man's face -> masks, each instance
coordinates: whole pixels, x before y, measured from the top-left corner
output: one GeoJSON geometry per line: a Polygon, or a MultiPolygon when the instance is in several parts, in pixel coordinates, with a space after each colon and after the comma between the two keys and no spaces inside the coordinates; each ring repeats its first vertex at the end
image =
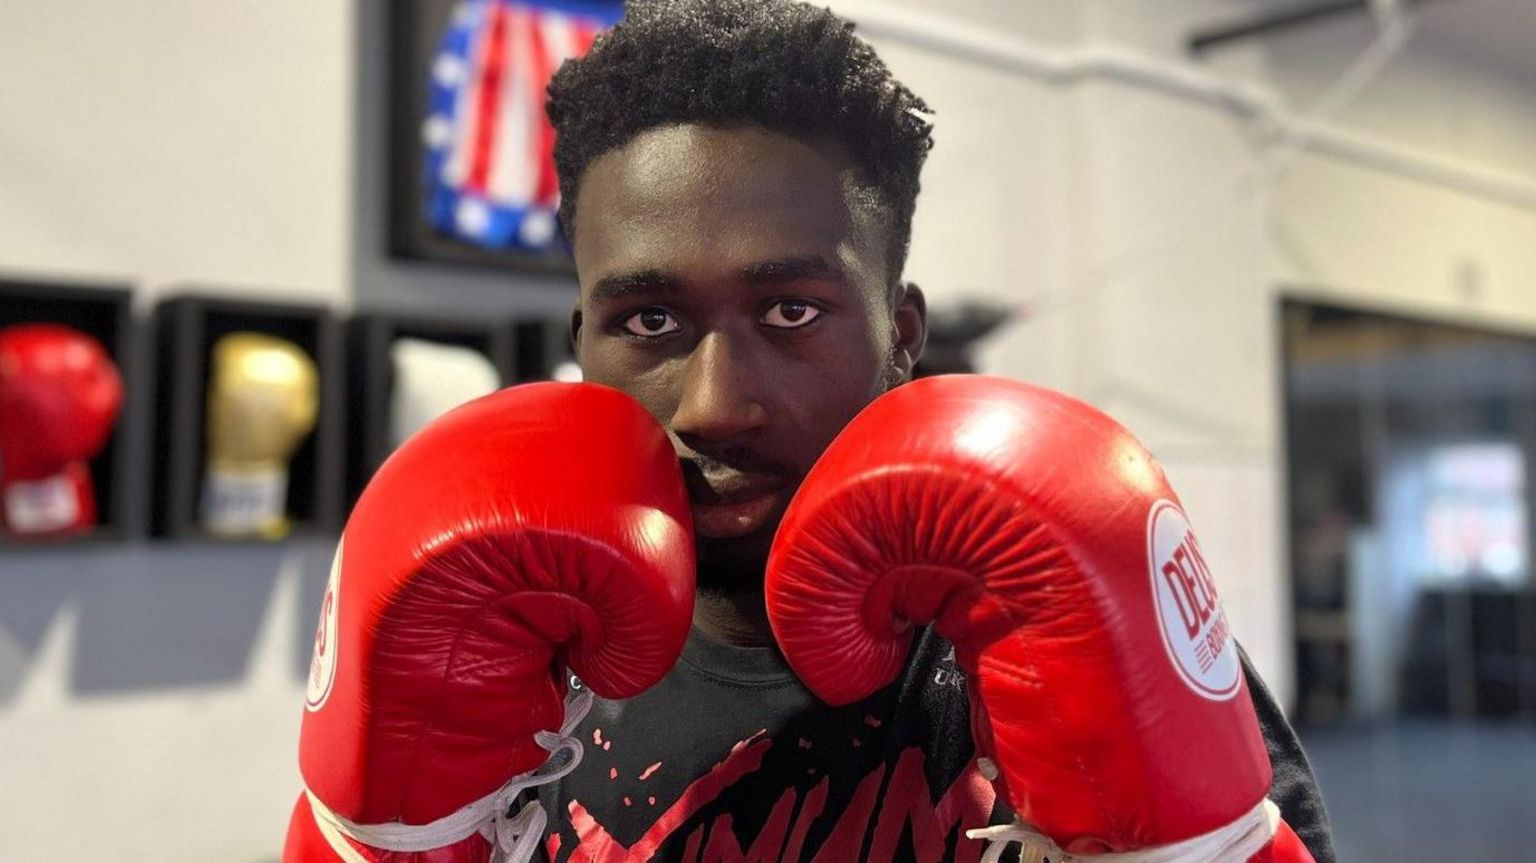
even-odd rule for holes
{"type": "Polygon", "coordinates": [[[641,402],[670,431],[684,468],[698,541],[701,587],[757,590],[771,538],[795,489],[827,445],[864,405],[909,374],[923,340],[923,300],[916,288],[898,290],[894,303],[888,264],[888,229],[869,207],[853,203],[862,195],[847,157],[837,145],[746,127],[717,128],[689,125],[652,130],[589,165],[578,192],[574,247],[582,294],[572,323],[585,379],[618,388],[641,402]]]}

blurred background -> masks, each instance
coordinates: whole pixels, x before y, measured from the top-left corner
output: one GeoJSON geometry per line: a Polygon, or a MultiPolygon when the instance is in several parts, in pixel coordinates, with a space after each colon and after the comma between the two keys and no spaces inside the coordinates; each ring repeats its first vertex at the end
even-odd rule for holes
{"type": "MultiPolygon", "coordinates": [[[[1536,463],[1536,5],[1524,0],[1323,3],[1316,0],[843,0],[829,5],[855,20],[896,73],[935,108],[937,146],[925,172],[908,275],[926,289],[939,331],[932,369],[970,367],[1066,389],[1119,417],[1159,455],[1200,531],[1235,630],[1309,745],[1343,860],[1529,859],[1536,844],[1528,777],[1536,774],[1536,600],[1531,583],[1536,463]]],[[[0,2],[0,328],[48,320],[100,347],[94,439],[52,456],[75,466],[67,487],[28,480],[0,551],[0,854],[16,861],[152,859],[172,863],[275,861],[298,783],[295,744],[317,610],[347,502],[398,437],[451,399],[517,380],[571,375],[560,331],[574,297],[573,275],[551,242],[546,192],[475,188],[451,168],[463,119],[444,111],[474,71],[462,47],[475,22],[452,1],[0,2]],[[263,441],[239,440],[252,381],[275,368],[286,419],[263,441]],[[463,391],[432,392],[447,375],[463,391]]],[[[569,52],[604,21],[602,11],[570,31],[569,52]]]]}

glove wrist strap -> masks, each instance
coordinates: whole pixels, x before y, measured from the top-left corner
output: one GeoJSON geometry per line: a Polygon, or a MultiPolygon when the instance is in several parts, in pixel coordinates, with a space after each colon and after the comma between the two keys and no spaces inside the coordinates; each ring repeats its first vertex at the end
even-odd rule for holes
{"type": "Polygon", "coordinates": [[[83,496],[79,478],[80,469],[73,465],[56,474],[35,480],[11,480],[0,486],[5,514],[5,522],[12,531],[18,534],[45,533],[73,527],[81,521],[83,507],[80,502],[83,496]]]}
{"type": "Polygon", "coordinates": [[[1015,843],[1020,845],[1020,863],[1178,863],[1244,863],[1273,839],[1280,820],[1279,809],[1267,798],[1238,819],[1212,832],[1176,843],[1133,851],[1096,854],[1072,854],[1061,849],[1053,840],[1017,820],[1012,823],[967,831],[967,838],[989,840],[989,846],[981,863],[996,863],[1007,846],[1015,843]]]}
{"type": "Polygon", "coordinates": [[[536,743],[551,755],[539,769],[514,777],[497,790],[434,822],[418,825],[395,822],[368,825],[355,823],[329,810],[309,788],[304,791],[326,842],[348,863],[367,863],[344,840],[349,839],[372,848],[397,852],[421,852],[449,846],[478,833],[494,847],[490,863],[529,863],[547,827],[547,816],[537,799],[526,803],[515,815],[510,809],[524,790],[557,781],[571,772],[581,761],[584,746],[571,734],[591,707],[592,693],[584,689],[567,699],[564,720],[559,732],[540,731],[533,736],[536,743]]]}
{"type": "Polygon", "coordinates": [[[239,469],[226,465],[211,464],[205,477],[200,512],[201,523],[207,531],[220,535],[237,535],[261,531],[275,521],[281,520],[286,508],[288,488],[288,471],[286,465],[277,464],[239,469]]]}

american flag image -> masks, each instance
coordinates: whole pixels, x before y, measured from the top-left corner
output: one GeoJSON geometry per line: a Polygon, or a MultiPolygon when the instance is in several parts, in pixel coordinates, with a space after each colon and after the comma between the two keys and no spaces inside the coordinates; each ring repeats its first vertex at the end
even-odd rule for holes
{"type": "Polygon", "coordinates": [[[544,114],[545,87],[564,59],[583,54],[600,31],[615,24],[623,14],[622,3],[591,0],[461,0],[453,11],[431,65],[429,94],[422,132],[426,148],[426,216],[433,229],[442,234],[487,248],[544,251],[557,244],[559,192],[553,161],[554,132],[544,114]]]}

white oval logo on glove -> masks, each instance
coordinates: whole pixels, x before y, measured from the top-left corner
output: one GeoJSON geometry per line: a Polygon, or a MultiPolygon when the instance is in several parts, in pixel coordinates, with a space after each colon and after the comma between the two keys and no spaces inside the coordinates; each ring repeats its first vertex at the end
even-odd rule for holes
{"type": "Polygon", "coordinates": [[[342,555],[342,546],[339,542],[320,610],[306,694],[306,710],[317,711],[325,704],[332,689],[336,673],[338,645],[338,619],[339,589],[342,555]]]}
{"type": "Polygon", "coordinates": [[[1162,500],[1154,505],[1148,519],[1148,554],[1151,584],[1164,643],[1170,659],[1187,685],[1202,697],[1217,701],[1232,698],[1239,689],[1241,667],[1226,616],[1220,605],[1208,565],[1185,514],[1172,501],[1162,500]]]}

